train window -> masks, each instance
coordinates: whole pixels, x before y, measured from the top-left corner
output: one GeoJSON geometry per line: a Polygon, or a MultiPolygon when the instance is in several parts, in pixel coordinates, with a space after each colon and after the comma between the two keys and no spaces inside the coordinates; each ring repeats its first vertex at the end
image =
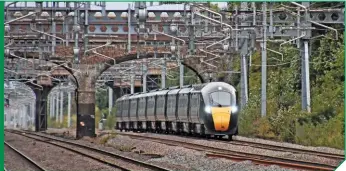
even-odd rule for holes
{"type": "Polygon", "coordinates": [[[147,114],[151,114],[150,115],[154,114],[155,101],[153,99],[149,99],[151,100],[148,100],[147,109],[147,114]]]}
{"type": "Polygon", "coordinates": [[[117,114],[118,116],[121,115],[122,110],[121,103],[122,102],[118,102],[117,105],[117,114]]]}
{"type": "Polygon", "coordinates": [[[148,107],[149,109],[153,107],[151,99],[148,103],[148,107]]]}
{"type": "Polygon", "coordinates": [[[180,102],[179,107],[185,107],[187,102],[185,98],[186,97],[181,97],[179,100],[179,104],[180,102]]]}
{"type": "Polygon", "coordinates": [[[128,104],[128,100],[124,100],[126,101],[123,101],[123,116],[128,114],[128,106],[129,108],[128,104]]]}
{"type": "Polygon", "coordinates": [[[139,107],[137,108],[139,108],[138,113],[139,115],[143,115],[144,113],[144,103],[143,99],[140,99],[139,103],[139,107]]]}
{"type": "Polygon", "coordinates": [[[169,112],[166,113],[170,113],[170,114],[174,112],[175,107],[175,103],[173,102],[175,102],[174,97],[170,96],[168,99],[168,102],[167,107],[169,112]]]}
{"type": "Polygon", "coordinates": [[[137,104],[136,106],[136,101],[134,98],[131,102],[131,108],[130,115],[136,115],[136,110],[137,104]]]}
{"type": "Polygon", "coordinates": [[[171,106],[171,98],[169,96],[167,99],[167,113],[169,113],[171,109],[170,110],[171,106]]]}
{"type": "Polygon", "coordinates": [[[194,96],[196,95],[192,96],[191,101],[191,106],[196,107],[197,105],[197,100],[198,100],[196,96],[194,96]]]}
{"type": "Polygon", "coordinates": [[[210,93],[210,102],[212,106],[217,106],[221,107],[226,106],[230,106],[231,104],[231,94],[227,92],[217,91],[219,92],[216,92],[210,93]]]}
{"type": "Polygon", "coordinates": [[[199,103],[198,104],[199,100],[199,95],[197,94],[193,94],[191,97],[190,107],[191,109],[191,115],[196,115],[198,113],[199,103]]]}
{"type": "Polygon", "coordinates": [[[157,106],[158,109],[162,109],[164,106],[163,107],[164,101],[165,100],[161,97],[158,97],[157,106]]]}

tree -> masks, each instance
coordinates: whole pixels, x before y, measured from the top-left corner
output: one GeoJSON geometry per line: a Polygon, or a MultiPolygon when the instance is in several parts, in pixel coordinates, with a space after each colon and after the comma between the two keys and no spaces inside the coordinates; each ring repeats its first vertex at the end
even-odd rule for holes
{"type": "MultiPolygon", "coordinates": [[[[305,145],[313,145],[343,148],[344,113],[343,102],[344,95],[343,91],[344,81],[344,52],[343,35],[340,35],[339,40],[333,40],[333,34],[328,34],[318,42],[311,42],[313,49],[310,58],[311,105],[312,112],[308,113],[301,110],[301,60],[299,52],[293,45],[288,45],[283,47],[284,61],[279,61],[275,60],[276,56],[272,53],[267,54],[268,59],[267,78],[267,116],[262,118],[260,115],[260,103],[261,96],[260,92],[261,84],[261,72],[260,67],[261,57],[258,51],[252,57],[252,65],[249,70],[250,77],[249,86],[249,101],[244,111],[240,114],[239,125],[239,133],[243,135],[252,136],[260,136],[263,138],[272,138],[283,141],[298,143],[305,145]],[[321,135],[330,135],[328,136],[319,136],[321,135]]],[[[275,49],[277,45],[268,43],[268,48],[275,49]]],[[[235,68],[239,67],[237,64],[235,68]]]]}
{"type": "Polygon", "coordinates": [[[100,110],[107,109],[108,107],[108,94],[107,90],[101,89],[97,89],[96,94],[96,107],[97,105],[100,110]]]}

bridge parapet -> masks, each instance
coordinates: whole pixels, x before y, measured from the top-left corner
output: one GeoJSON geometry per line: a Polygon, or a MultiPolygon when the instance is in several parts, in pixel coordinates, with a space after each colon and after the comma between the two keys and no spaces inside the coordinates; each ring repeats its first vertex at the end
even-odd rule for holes
{"type": "MultiPolygon", "coordinates": [[[[132,49],[128,54],[127,50],[119,48],[111,47],[104,47],[97,49],[97,52],[101,54],[109,57],[117,61],[115,62],[117,63],[137,59],[137,50],[139,51],[140,57],[141,58],[146,58],[144,57],[148,55],[148,56],[153,57],[155,53],[159,56],[158,57],[163,56],[163,54],[171,54],[170,50],[166,47],[162,47],[154,48],[156,47],[145,46],[147,47],[142,47],[139,49],[132,49]]],[[[106,63],[112,62],[112,60],[93,53],[94,52],[91,52],[85,56],[84,57],[84,52],[82,49],[79,54],[80,58],[80,63],[83,64],[88,64],[90,65],[100,63],[106,63]]],[[[73,47],[59,46],[57,46],[56,51],[56,56],[60,56],[58,57],[63,60],[66,57],[73,56],[73,47]]]]}

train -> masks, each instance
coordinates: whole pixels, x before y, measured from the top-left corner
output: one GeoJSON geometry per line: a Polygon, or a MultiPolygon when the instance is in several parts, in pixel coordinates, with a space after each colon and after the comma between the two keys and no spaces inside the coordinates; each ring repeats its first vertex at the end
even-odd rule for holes
{"type": "Polygon", "coordinates": [[[238,134],[238,110],[236,100],[236,89],[231,85],[224,82],[212,82],[200,84],[179,87],[172,87],[164,89],[153,90],[143,93],[128,94],[121,97],[116,100],[116,118],[115,129],[122,131],[147,132],[181,134],[196,135],[208,138],[214,137],[219,138],[225,137],[232,141],[232,136],[238,134]]]}

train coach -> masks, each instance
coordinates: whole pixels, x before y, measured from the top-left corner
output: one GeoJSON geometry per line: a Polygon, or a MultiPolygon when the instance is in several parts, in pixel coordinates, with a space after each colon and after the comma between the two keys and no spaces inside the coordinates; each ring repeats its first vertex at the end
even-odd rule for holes
{"type": "Polygon", "coordinates": [[[213,136],[219,138],[226,136],[231,140],[233,135],[238,134],[238,115],[236,101],[236,91],[234,87],[224,82],[212,82],[209,83],[179,87],[174,87],[166,89],[155,90],[145,93],[139,93],[121,96],[116,102],[117,109],[116,118],[116,123],[115,128],[122,131],[138,131],[143,132],[148,131],[153,132],[176,133],[182,133],[199,135],[209,137],[213,136]]]}

